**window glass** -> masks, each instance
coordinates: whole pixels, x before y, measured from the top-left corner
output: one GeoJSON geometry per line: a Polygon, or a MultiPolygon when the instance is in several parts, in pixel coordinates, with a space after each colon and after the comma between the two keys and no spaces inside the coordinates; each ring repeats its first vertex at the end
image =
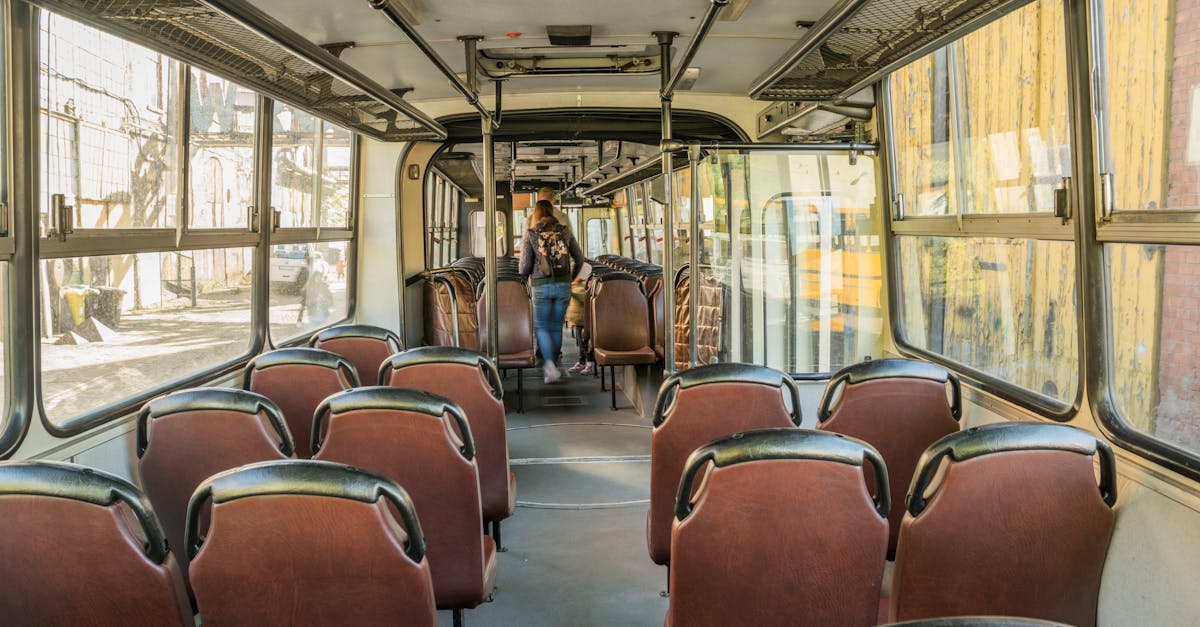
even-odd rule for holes
{"type": "Polygon", "coordinates": [[[903,194],[907,215],[941,215],[949,213],[1020,213],[1051,212],[1054,208],[1054,191],[1070,173],[1068,102],[1062,2],[1034,2],[895,73],[891,78],[892,118],[895,133],[898,191],[903,194]]]}
{"type": "Polygon", "coordinates": [[[1196,416],[1200,405],[1200,379],[1196,373],[1200,360],[1200,327],[1195,313],[1200,302],[1200,289],[1195,280],[1200,271],[1200,247],[1180,245],[1110,244],[1105,247],[1112,327],[1110,362],[1112,392],[1121,416],[1133,427],[1196,453],[1200,453],[1200,421],[1196,416]]]}
{"type": "Polygon", "coordinates": [[[322,227],[345,228],[350,226],[353,152],[352,147],[353,134],[347,130],[326,122],[323,126],[322,154],[320,183],[321,187],[318,208],[322,227]]]}
{"type": "Polygon", "coordinates": [[[247,228],[249,207],[253,205],[254,135],[257,97],[254,92],[195,68],[191,68],[189,84],[189,227],[194,228],[247,228]]]}
{"type": "Polygon", "coordinates": [[[903,196],[905,214],[913,216],[932,216],[950,214],[958,205],[955,186],[951,182],[955,176],[955,162],[951,157],[950,132],[951,100],[947,49],[942,49],[915,61],[890,75],[891,125],[895,152],[893,162],[897,184],[897,194],[903,196]]]}
{"type": "Polygon", "coordinates": [[[270,276],[271,287],[270,308],[270,329],[273,340],[278,343],[306,334],[344,319],[348,315],[347,271],[349,242],[321,242],[317,243],[275,245],[271,247],[270,276]]]}
{"type": "Polygon", "coordinates": [[[846,155],[762,152],[720,154],[717,163],[701,167],[702,271],[720,285],[724,302],[721,315],[722,337],[716,360],[759,363],[791,372],[828,372],[879,354],[883,319],[879,224],[874,159],[859,157],[853,164],[846,155]]]}
{"type": "Polygon", "coordinates": [[[629,188],[629,200],[630,228],[632,247],[632,258],[643,261],[647,261],[646,226],[646,215],[645,200],[642,186],[638,184],[629,188]]]}
{"type": "Polygon", "coordinates": [[[1071,404],[1078,391],[1078,350],[1074,244],[1069,242],[971,237],[898,236],[901,325],[907,343],[1047,397],[1071,404]]]}
{"type": "MultiPolygon", "coordinates": [[[[486,253],[486,233],[484,212],[480,210],[471,213],[472,231],[471,235],[472,255],[476,257],[483,257],[486,253]]],[[[497,256],[505,256],[504,244],[506,237],[506,214],[497,212],[497,256]]]]}
{"type": "Polygon", "coordinates": [[[321,196],[323,169],[318,177],[318,163],[320,123],[314,116],[277,101],[274,105],[272,142],[272,177],[271,200],[272,208],[279,213],[279,228],[306,228],[316,226],[316,199],[321,196]]]}
{"type": "Polygon", "coordinates": [[[49,213],[55,195],[62,195],[62,201],[73,208],[73,226],[80,229],[173,227],[176,221],[179,141],[176,131],[180,106],[175,94],[181,65],[155,52],[44,10],[41,14],[40,53],[41,194],[40,211],[41,234],[47,235],[53,226],[49,213]]]}
{"type": "Polygon", "coordinates": [[[1200,210],[1200,56],[1194,53],[1200,38],[1200,24],[1190,3],[1161,0],[1105,0],[1102,4],[1105,38],[1106,106],[1108,138],[1102,169],[1113,174],[1112,192],[1115,210],[1200,210]]]}
{"type": "Polygon", "coordinates": [[[245,248],[177,252],[147,253],[45,260],[41,261],[41,294],[45,336],[41,340],[42,398],[47,415],[54,420],[62,420],[144,392],[152,388],[246,355],[251,341],[251,285],[253,249],[245,248]]]}
{"type": "Polygon", "coordinates": [[[615,227],[613,217],[591,218],[586,221],[586,247],[585,256],[590,259],[595,259],[598,255],[614,254],[611,244],[615,238],[615,227]]]}

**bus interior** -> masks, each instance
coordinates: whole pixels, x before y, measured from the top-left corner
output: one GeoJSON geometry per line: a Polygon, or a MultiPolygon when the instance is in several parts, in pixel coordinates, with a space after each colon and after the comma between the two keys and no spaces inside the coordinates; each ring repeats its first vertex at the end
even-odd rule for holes
{"type": "Polygon", "coordinates": [[[694,0],[558,2],[464,0],[0,0],[0,501],[0,625],[885,625],[1200,625],[1200,169],[1200,0],[694,0]],[[546,199],[588,262],[568,278],[530,279],[540,239],[533,212],[546,199]],[[545,319],[552,288],[571,283],[566,323],[545,319]],[[563,336],[557,382],[547,361],[557,328],[563,336]]]}

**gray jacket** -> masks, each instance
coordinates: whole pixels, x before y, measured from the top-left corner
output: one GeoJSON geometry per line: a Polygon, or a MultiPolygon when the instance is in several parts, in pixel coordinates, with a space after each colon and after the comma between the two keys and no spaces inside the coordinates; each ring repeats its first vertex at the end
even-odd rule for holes
{"type": "Polygon", "coordinates": [[[523,278],[532,279],[535,284],[547,282],[552,278],[541,270],[547,265],[544,261],[536,243],[540,233],[555,230],[559,231],[568,248],[572,263],[570,276],[553,277],[556,281],[568,282],[572,280],[581,272],[585,259],[577,241],[568,229],[560,223],[550,223],[542,222],[527,230],[523,238],[519,272],[523,278]]]}

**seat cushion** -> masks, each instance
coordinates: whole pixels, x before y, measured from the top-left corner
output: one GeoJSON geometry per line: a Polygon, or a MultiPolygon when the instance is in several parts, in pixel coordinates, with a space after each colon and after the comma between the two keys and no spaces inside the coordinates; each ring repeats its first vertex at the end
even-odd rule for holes
{"type": "Polygon", "coordinates": [[[500,354],[497,358],[497,367],[502,368],[516,368],[533,367],[535,360],[535,351],[531,348],[518,353],[500,354]]]}
{"type": "Polygon", "coordinates": [[[647,364],[654,363],[657,359],[653,350],[648,347],[643,347],[629,351],[624,351],[608,350],[598,347],[594,349],[597,359],[597,363],[602,366],[630,365],[647,364]]]}

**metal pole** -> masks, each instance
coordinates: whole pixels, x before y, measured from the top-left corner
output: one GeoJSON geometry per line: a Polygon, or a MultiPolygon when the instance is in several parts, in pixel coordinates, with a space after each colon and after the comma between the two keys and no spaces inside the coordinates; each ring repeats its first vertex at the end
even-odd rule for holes
{"type": "Polygon", "coordinates": [[[496,198],[494,154],[494,146],[492,130],[492,118],[485,114],[481,119],[482,128],[484,181],[483,182],[485,230],[485,260],[486,320],[487,336],[486,355],[494,361],[498,356],[498,328],[497,247],[496,237],[497,233],[496,198]]]}
{"type": "MultiPolygon", "coordinates": [[[[477,91],[473,90],[449,65],[417,31],[415,27],[393,6],[390,0],[368,0],[369,6],[381,12],[412,41],[415,46],[424,54],[451,83],[455,90],[465,97],[469,104],[488,120],[489,124],[493,123],[491,114],[480,102],[477,91]]],[[[468,67],[467,75],[471,73],[468,67]]]]}
{"type": "Polygon", "coordinates": [[[689,294],[689,362],[691,367],[698,366],[697,309],[701,275],[700,270],[700,252],[699,243],[701,230],[700,225],[700,187],[698,166],[701,152],[699,142],[689,142],[688,147],[689,170],[691,182],[690,217],[690,252],[689,273],[690,277],[689,294]]]}
{"type": "MultiPolygon", "coordinates": [[[[730,3],[730,0],[711,0],[711,4],[702,19],[683,54],[678,68],[667,76],[668,80],[664,81],[660,93],[660,98],[670,100],[685,71],[698,51],[721,10],[730,3]]],[[[664,63],[669,59],[663,59],[664,63]]]]}
{"type": "MultiPolygon", "coordinates": [[[[674,282],[675,265],[674,260],[675,226],[674,222],[675,212],[672,165],[672,153],[664,151],[661,156],[661,166],[664,179],[665,203],[663,218],[664,233],[663,242],[663,326],[664,372],[669,374],[675,371],[674,329],[676,298],[674,282]]],[[[661,69],[662,94],[670,81],[671,44],[678,33],[660,31],[654,33],[660,46],[661,69]]],[[[661,98],[662,116],[662,139],[666,141],[672,139],[672,105],[671,98],[661,98]]]]}

